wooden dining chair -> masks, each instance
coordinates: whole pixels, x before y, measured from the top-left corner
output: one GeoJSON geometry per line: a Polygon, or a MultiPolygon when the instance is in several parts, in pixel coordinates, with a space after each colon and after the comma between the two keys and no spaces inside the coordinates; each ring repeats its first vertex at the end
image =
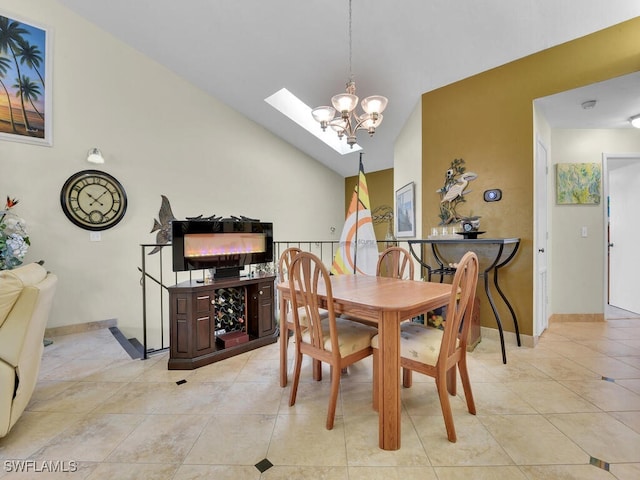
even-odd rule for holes
{"type": "MultiPolygon", "coordinates": [[[[301,248],[293,247],[285,249],[279,257],[278,268],[279,281],[283,282],[288,280],[288,273],[292,262],[295,256],[302,252],[301,248]]],[[[280,296],[280,305],[281,303],[280,313],[285,317],[280,319],[280,328],[287,328],[293,331],[293,317],[291,312],[290,303],[280,296]]],[[[288,334],[286,337],[288,342],[288,334]]]]}
{"type": "MultiPolygon", "coordinates": [[[[288,364],[288,353],[289,333],[294,331],[293,315],[290,302],[286,300],[280,294],[280,310],[282,318],[280,320],[280,328],[286,328],[285,341],[281,343],[280,347],[281,361],[281,366],[286,369],[288,364]]],[[[278,268],[279,282],[288,281],[288,273],[294,257],[303,251],[299,248],[295,247],[291,247],[284,250],[279,259],[278,268]]],[[[313,366],[313,378],[319,382],[322,378],[322,367],[320,361],[314,361],[313,366]]],[[[304,330],[308,323],[304,309],[300,310],[300,323],[304,330]]],[[[321,309],[320,314],[324,319],[328,315],[327,310],[321,309]]]]}
{"type": "MultiPolygon", "coordinates": [[[[469,412],[475,415],[476,411],[471,388],[466,360],[467,342],[476,289],[478,274],[478,259],[474,252],[467,252],[458,264],[452,284],[452,291],[448,304],[443,330],[411,322],[401,324],[401,354],[400,365],[403,369],[403,386],[410,386],[410,376],[413,371],[433,377],[435,380],[448,438],[452,442],[456,442],[456,434],[448,394],[456,395],[456,367],[459,371],[469,412]]],[[[374,351],[373,394],[373,407],[377,410],[379,389],[378,380],[378,335],[371,339],[374,351]]]]}
{"type": "Polygon", "coordinates": [[[316,360],[330,365],[331,389],[326,424],[328,431],[333,428],[342,369],[372,354],[371,339],[377,333],[377,329],[343,318],[336,318],[334,307],[330,276],[326,268],[318,257],[308,252],[301,252],[294,257],[289,270],[289,285],[292,292],[292,306],[296,352],[293,383],[290,394],[290,407],[295,404],[301,369],[304,354],[316,360]],[[327,317],[323,317],[319,301],[319,290],[325,292],[327,317]],[[304,312],[308,322],[305,328],[301,321],[304,312]]]}
{"type": "MultiPolygon", "coordinates": [[[[287,329],[284,336],[285,340],[280,344],[281,364],[281,368],[287,369],[288,361],[288,354],[289,332],[294,332],[293,315],[290,302],[284,299],[281,294],[279,299],[280,307],[280,328],[287,329]]],[[[294,257],[302,251],[299,247],[289,247],[283,251],[279,258],[278,268],[279,282],[288,281],[288,273],[294,257]]],[[[314,378],[319,376],[318,380],[321,380],[321,365],[314,364],[314,378]]],[[[308,323],[304,314],[301,318],[301,324],[305,325],[308,323]]]]}
{"type": "Polygon", "coordinates": [[[389,247],[380,254],[377,265],[376,271],[376,275],[401,279],[409,279],[413,280],[414,276],[414,264],[410,252],[401,247],[389,247]]]}

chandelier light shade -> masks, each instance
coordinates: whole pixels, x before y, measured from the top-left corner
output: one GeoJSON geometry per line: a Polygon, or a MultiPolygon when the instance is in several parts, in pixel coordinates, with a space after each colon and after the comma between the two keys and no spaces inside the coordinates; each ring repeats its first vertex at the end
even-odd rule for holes
{"type": "Polygon", "coordinates": [[[351,67],[352,47],[352,15],[351,0],[349,0],[349,62],[350,78],[346,86],[346,92],[334,95],[331,100],[332,106],[318,106],[311,111],[313,117],[320,125],[324,132],[329,126],[335,131],[340,139],[346,137],[347,144],[352,148],[357,141],[356,136],[357,130],[366,130],[370,136],[374,135],[377,127],[382,123],[383,117],[382,113],[386,108],[388,100],[385,96],[375,95],[364,98],[360,105],[364,113],[357,114],[356,110],[359,99],[356,95],[356,87],[351,67]]]}

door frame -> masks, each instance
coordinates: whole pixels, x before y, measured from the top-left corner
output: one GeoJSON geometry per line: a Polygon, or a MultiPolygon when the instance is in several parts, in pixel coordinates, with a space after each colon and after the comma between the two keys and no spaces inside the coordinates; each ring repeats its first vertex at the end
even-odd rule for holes
{"type": "Polygon", "coordinates": [[[549,254],[549,219],[550,213],[549,190],[549,148],[541,136],[536,135],[534,161],[534,193],[534,280],[533,317],[533,331],[534,339],[539,337],[549,326],[549,279],[550,275],[549,254]],[[545,160],[544,179],[540,179],[540,150],[544,150],[545,160]],[[539,261],[541,254],[545,256],[544,272],[540,271],[539,261]],[[545,225],[540,225],[539,210],[544,212],[545,225]],[[542,246],[540,240],[540,229],[544,229],[544,238],[542,246]],[[540,206],[540,199],[545,203],[540,206]],[[542,273],[544,278],[540,278],[542,273]]]}
{"type": "Polygon", "coordinates": [[[610,153],[602,152],[602,198],[605,203],[603,210],[603,224],[604,266],[603,264],[604,277],[603,300],[603,307],[605,310],[609,303],[609,161],[622,160],[636,160],[640,161],[640,152],[634,153],[610,153]]]}

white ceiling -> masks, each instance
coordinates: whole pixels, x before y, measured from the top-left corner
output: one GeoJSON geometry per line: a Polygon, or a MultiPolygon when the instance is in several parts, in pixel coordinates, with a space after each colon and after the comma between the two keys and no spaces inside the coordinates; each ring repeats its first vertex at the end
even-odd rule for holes
{"type": "MultiPolygon", "coordinates": [[[[341,156],[263,101],[284,86],[311,107],[328,104],[331,96],[342,91],[349,76],[348,34],[348,1],[342,0],[58,0],[62,4],[168,68],[342,175],[349,176],[357,173],[357,155],[341,156]]],[[[377,93],[390,98],[383,123],[372,139],[362,132],[357,139],[364,149],[365,171],[375,171],[392,167],[394,142],[423,93],[483,71],[640,15],[640,2],[636,0],[401,0],[353,0],[353,37],[352,66],[360,98],[377,93]]],[[[597,98],[598,92],[588,92],[588,98],[597,98]]],[[[548,102],[542,108],[556,112],[548,102]]],[[[591,113],[598,112],[603,100],[591,113]]]]}
{"type": "Polygon", "coordinates": [[[633,128],[628,121],[630,117],[640,114],[640,72],[637,72],[546,97],[536,100],[536,106],[540,108],[553,128],[633,128]],[[595,99],[596,103],[593,108],[583,108],[581,104],[595,99]]]}

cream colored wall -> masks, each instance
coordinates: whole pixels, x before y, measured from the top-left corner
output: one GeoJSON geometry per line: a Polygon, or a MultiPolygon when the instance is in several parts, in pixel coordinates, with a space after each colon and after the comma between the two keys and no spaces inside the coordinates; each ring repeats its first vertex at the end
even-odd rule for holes
{"type": "MultiPolygon", "coordinates": [[[[599,205],[557,205],[553,201],[551,211],[551,237],[553,270],[552,275],[553,293],[551,299],[551,312],[559,314],[594,313],[603,313],[605,301],[604,271],[605,259],[604,209],[607,201],[604,197],[599,205]],[[588,228],[588,235],[585,239],[581,237],[581,229],[584,225],[588,228]]],[[[551,162],[554,166],[559,163],[602,163],[602,153],[608,154],[640,152],[640,131],[633,129],[606,130],[570,129],[553,129],[551,135],[553,150],[551,162]]]]}
{"type": "MultiPolygon", "coordinates": [[[[422,183],[422,102],[420,98],[402,129],[396,140],[394,147],[394,192],[400,188],[411,182],[415,182],[416,234],[416,238],[422,238],[422,212],[423,206],[422,183]]],[[[421,271],[416,267],[415,275],[417,279],[421,271]]],[[[400,246],[407,247],[407,245],[400,243],[400,246]]],[[[395,194],[394,196],[394,213],[395,211],[395,194]]],[[[406,239],[400,238],[399,242],[406,239]]]]}
{"type": "Polygon", "coordinates": [[[49,328],[115,318],[126,335],[140,338],[142,308],[139,267],[141,263],[140,243],[155,243],[155,234],[150,233],[163,194],[169,198],[176,218],[198,215],[245,215],[273,222],[276,240],[338,239],[344,216],[344,185],[342,177],[188,83],[51,0],[2,0],[0,7],[5,14],[53,28],[53,147],[46,147],[0,140],[0,199],[8,194],[21,200],[15,211],[27,221],[32,243],[26,261],[46,260],[45,266],[60,278],[49,328]],[[93,167],[85,161],[88,148],[101,147],[107,162],[99,168],[119,178],[128,193],[129,207],[122,223],[102,233],[100,242],[89,242],[89,232],[72,225],[61,211],[59,199],[61,186],[72,173],[93,167]],[[338,232],[331,236],[330,227],[338,232]]]}

